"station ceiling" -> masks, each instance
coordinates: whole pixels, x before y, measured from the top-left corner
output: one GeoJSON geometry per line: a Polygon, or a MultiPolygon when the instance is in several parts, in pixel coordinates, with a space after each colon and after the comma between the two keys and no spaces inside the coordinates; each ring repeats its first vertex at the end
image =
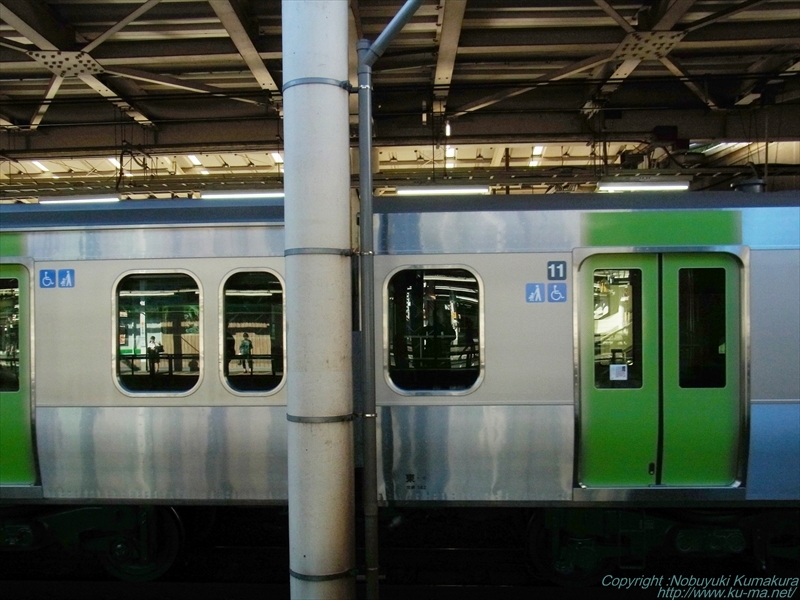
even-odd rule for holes
{"type": "MultiPolygon", "coordinates": [[[[679,176],[691,178],[693,189],[723,189],[744,178],[765,177],[773,189],[800,189],[800,2],[780,0],[427,0],[374,66],[374,143],[378,164],[375,185],[388,194],[401,185],[481,183],[507,193],[593,191],[598,179],[610,176],[679,176]]],[[[0,0],[0,199],[13,200],[57,195],[124,193],[136,197],[180,195],[218,189],[280,188],[282,184],[282,74],[281,1],[271,0],[0,0]]],[[[355,43],[359,38],[375,39],[404,4],[402,0],[350,0],[351,85],[355,85],[355,43]]],[[[352,158],[357,181],[356,94],[351,94],[352,158]]]]}

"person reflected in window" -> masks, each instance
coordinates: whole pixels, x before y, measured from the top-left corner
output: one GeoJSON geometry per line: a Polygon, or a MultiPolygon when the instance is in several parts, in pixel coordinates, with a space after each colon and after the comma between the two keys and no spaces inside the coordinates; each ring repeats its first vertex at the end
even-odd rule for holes
{"type": "Polygon", "coordinates": [[[233,360],[236,353],[236,343],[235,338],[232,332],[229,329],[226,334],[224,353],[224,372],[225,376],[229,376],[229,365],[231,360],[233,360]]]}
{"type": "Polygon", "coordinates": [[[247,374],[249,365],[249,371],[251,375],[253,374],[252,343],[249,337],[248,333],[244,333],[243,338],[239,346],[239,354],[241,357],[241,364],[244,370],[247,374]]]}
{"type": "Polygon", "coordinates": [[[160,344],[157,343],[154,336],[151,336],[148,345],[148,352],[149,369],[150,375],[154,375],[159,372],[160,352],[163,348],[160,344]]]}

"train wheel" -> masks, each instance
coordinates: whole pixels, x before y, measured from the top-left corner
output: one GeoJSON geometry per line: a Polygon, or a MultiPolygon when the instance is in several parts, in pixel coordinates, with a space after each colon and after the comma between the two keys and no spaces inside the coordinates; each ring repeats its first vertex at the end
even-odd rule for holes
{"type": "Polygon", "coordinates": [[[532,517],[528,528],[529,554],[534,566],[542,576],[559,585],[568,586],[587,586],[596,583],[603,576],[605,565],[595,539],[590,536],[582,536],[574,534],[563,528],[549,526],[543,514],[532,517]]]}
{"type": "Polygon", "coordinates": [[[107,571],[116,578],[126,581],[138,582],[154,580],[168,571],[178,557],[183,541],[183,528],[177,513],[171,508],[140,508],[140,523],[138,528],[120,533],[111,540],[106,550],[99,555],[100,562],[107,571]]]}

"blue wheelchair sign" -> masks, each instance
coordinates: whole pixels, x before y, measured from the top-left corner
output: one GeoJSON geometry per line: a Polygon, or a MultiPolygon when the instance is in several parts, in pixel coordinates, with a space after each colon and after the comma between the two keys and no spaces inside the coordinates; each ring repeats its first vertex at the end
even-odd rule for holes
{"type": "Polygon", "coordinates": [[[39,271],[39,284],[40,288],[55,288],[57,283],[56,276],[56,271],[52,269],[44,269],[39,271]]]}
{"type": "Polygon", "coordinates": [[[567,301],[567,283],[549,283],[547,286],[547,301],[552,302],[563,303],[567,301]]]}

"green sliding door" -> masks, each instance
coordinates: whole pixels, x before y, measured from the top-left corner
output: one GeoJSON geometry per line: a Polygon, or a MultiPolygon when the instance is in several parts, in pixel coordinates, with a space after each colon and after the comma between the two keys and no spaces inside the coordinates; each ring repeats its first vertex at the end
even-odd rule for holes
{"type": "Polygon", "coordinates": [[[581,300],[580,311],[581,390],[579,444],[579,483],[588,487],[686,486],[727,486],[736,481],[741,422],[740,354],[740,264],[733,256],[717,253],[692,254],[666,253],[662,254],[612,254],[591,256],[580,267],[581,300]]]}

